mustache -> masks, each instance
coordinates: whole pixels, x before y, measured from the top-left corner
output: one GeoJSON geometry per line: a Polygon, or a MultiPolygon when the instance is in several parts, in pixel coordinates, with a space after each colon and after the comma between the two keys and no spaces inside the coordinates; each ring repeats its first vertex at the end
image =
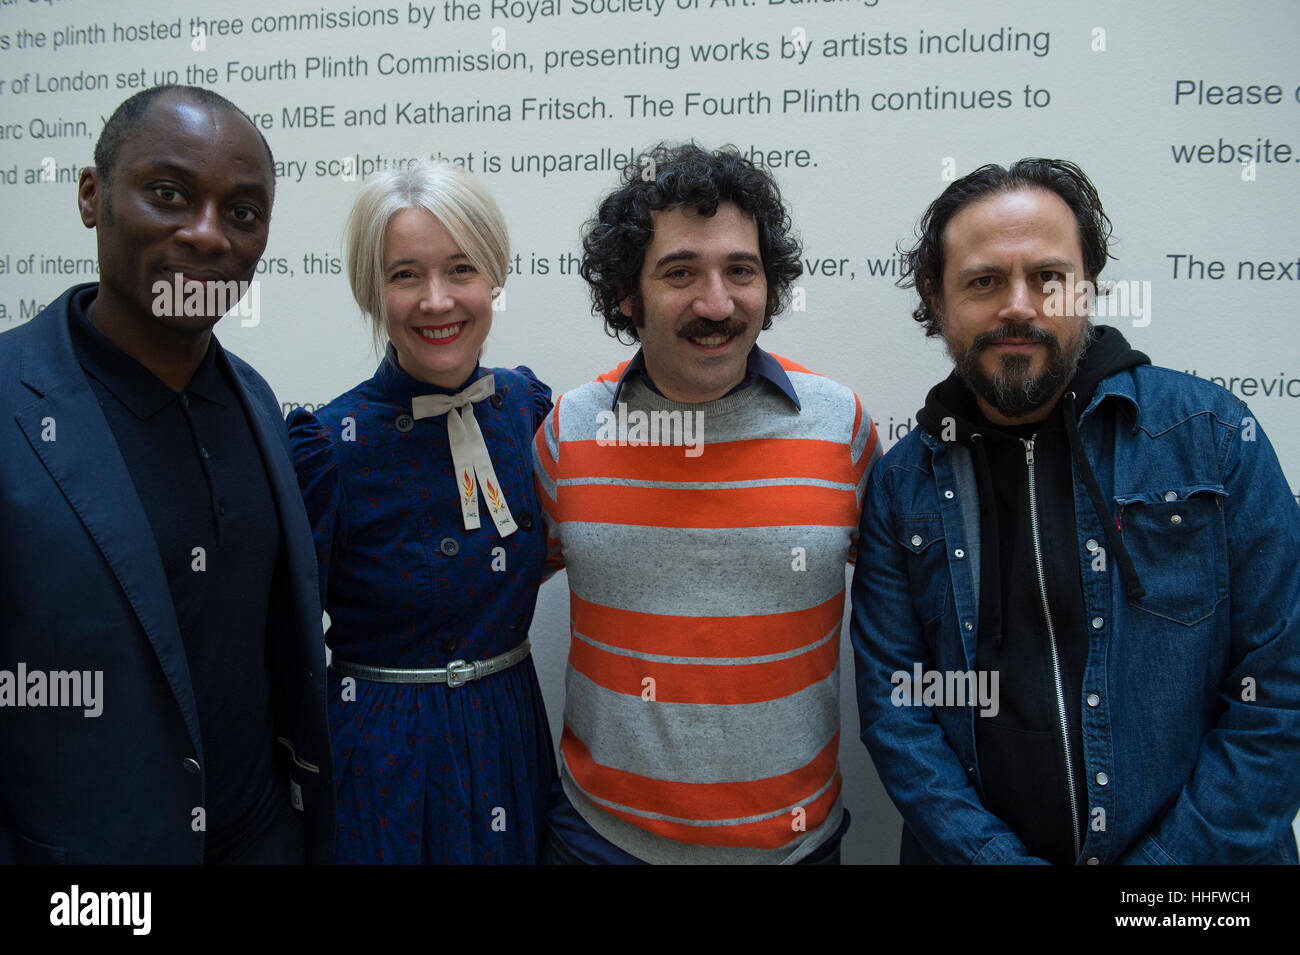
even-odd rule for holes
{"type": "Polygon", "coordinates": [[[700,318],[696,318],[678,330],[677,336],[684,339],[709,337],[715,335],[724,335],[728,337],[734,337],[744,332],[747,327],[746,323],[729,318],[724,320],[716,321],[700,318]]]}
{"type": "Polygon", "coordinates": [[[1050,332],[1031,325],[1005,325],[997,329],[977,336],[972,343],[971,353],[976,354],[993,344],[1003,341],[1013,341],[1017,340],[1046,344],[1051,351],[1059,350],[1059,342],[1056,336],[1050,332]]]}

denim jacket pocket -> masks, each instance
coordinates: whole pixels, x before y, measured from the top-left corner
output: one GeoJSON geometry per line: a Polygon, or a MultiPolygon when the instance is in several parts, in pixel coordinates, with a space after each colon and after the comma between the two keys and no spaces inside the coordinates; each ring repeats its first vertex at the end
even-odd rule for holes
{"type": "Polygon", "coordinates": [[[1226,566],[1226,534],[1221,500],[1228,494],[1222,485],[1202,483],[1115,495],[1116,513],[1123,541],[1147,593],[1131,605],[1150,614],[1190,627],[1209,617],[1227,593],[1226,566]]]}
{"type": "Polygon", "coordinates": [[[943,545],[945,534],[941,516],[937,514],[919,514],[901,517],[896,530],[898,543],[907,553],[908,577],[912,592],[913,605],[919,617],[927,624],[931,624],[940,617],[945,606],[949,579],[946,550],[943,545]]]}

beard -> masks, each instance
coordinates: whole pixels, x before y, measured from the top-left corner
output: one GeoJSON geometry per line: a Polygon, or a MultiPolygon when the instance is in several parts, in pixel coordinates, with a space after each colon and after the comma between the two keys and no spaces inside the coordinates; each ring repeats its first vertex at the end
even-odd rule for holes
{"type": "Polygon", "coordinates": [[[1030,325],[1006,325],[976,337],[969,348],[959,353],[954,350],[951,340],[945,334],[945,344],[959,377],[973,393],[995,408],[1005,418],[1015,420],[1039,410],[1052,401],[1076,373],[1080,361],[1094,335],[1094,328],[1089,321],[1076,337],[1063,345],[1053,333],[1030,325]],[[1045,365],[1038,376],[1030,375],[1033,355],[1013,354],[1000,356],[999,368],[990,376],[980,365],[981,354],[990,346],[1003,340],[1021,340],[1043,343],[1046,351],[1045,365]]]}

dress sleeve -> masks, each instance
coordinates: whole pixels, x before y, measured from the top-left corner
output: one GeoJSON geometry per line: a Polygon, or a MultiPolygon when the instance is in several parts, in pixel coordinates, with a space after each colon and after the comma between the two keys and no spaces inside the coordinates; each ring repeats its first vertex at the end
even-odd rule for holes
{"type": "Polygon", "coordinates": [[[310,412],[302,408],[295,408],[287,418],[290,446],[300,491],[303,496],[314,540],[317,559],[321,606],[328,611],[328,594],[332,557],[342,553],[346,535],[346,507],[335,447],[329,429],[310,412]]]}
{"type": "Polygon", "coordinates": [[[534,413],[534,420],[533,424],[534,432],[540,427],[552,408],[551,389],[544,383],[526,366],[518,366],[514,369],[526,379],[534,413]]]}

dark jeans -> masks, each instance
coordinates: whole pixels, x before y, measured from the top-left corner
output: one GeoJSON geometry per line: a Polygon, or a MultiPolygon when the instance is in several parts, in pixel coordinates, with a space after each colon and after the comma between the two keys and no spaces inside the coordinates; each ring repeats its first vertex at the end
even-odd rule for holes
{"type": "MultiPolygon", "coordinates": [[[[548,825],[539,860],[540,865],[585,865],[555,833],[548,825]]],[[[796,864],[802,865],[841,865],[841,838],[836,837],[821,846],[808,857],[796,864]]]]}

